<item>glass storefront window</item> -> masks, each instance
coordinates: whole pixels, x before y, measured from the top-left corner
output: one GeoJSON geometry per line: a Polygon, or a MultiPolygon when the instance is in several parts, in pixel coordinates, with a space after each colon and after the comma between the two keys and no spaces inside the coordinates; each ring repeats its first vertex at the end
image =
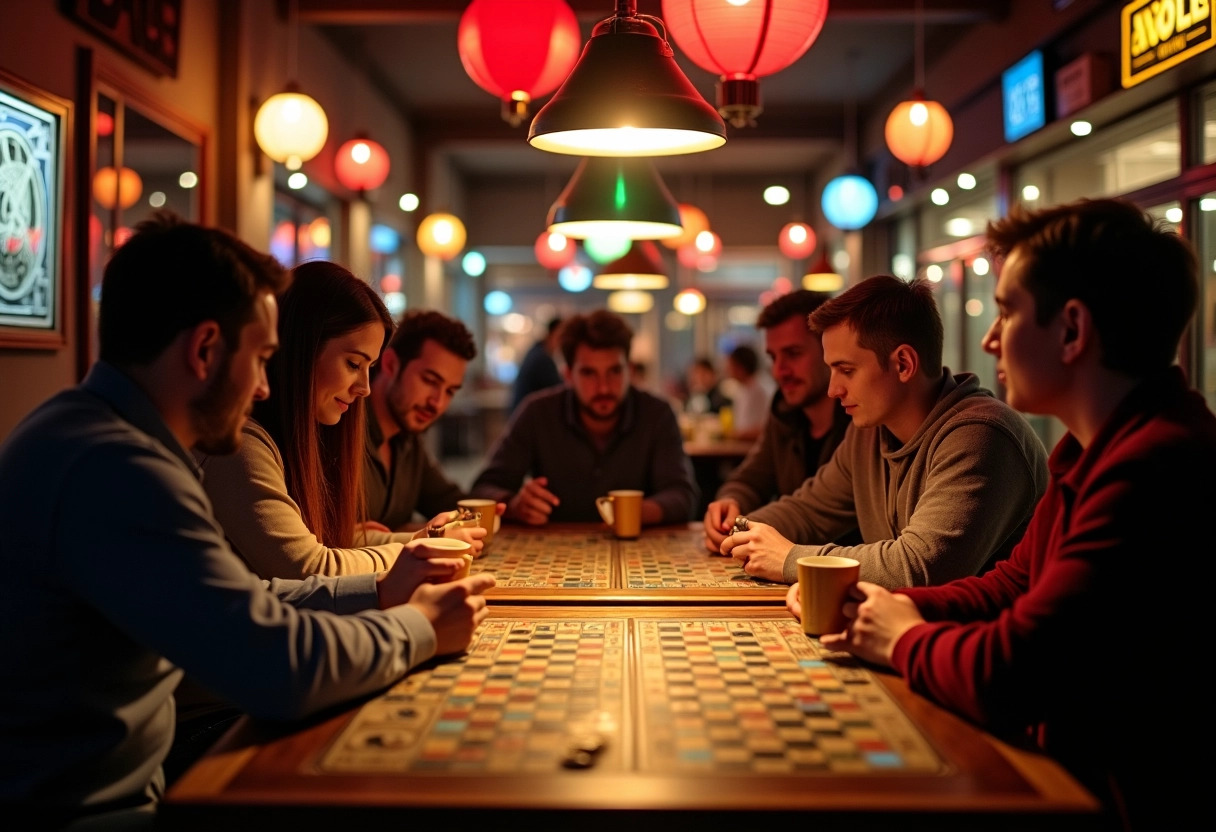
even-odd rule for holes
{"type": "Polygon", "coordinates": [[[984,234],[988,221],[998,218],[997,198],[994,166],[983,170],[974,171],[968,181],[970,188],[963,188],[955,182],[945,182],[933,191],[930,203],[926,203],[920,210],[919,223],[919,242],[922,250],[945,245],[984,234]]]}
{"type": "Polygon", "coordinates": [[[1216,409],[1216,192],[1208,192],[1199,199],[1199,227],[1195,236],[1199,262],[1200,290],[1199,307],[1196,322],[1203,329],[1192,342],[1197,345],[1197,353],[1194,359],[1196,374],[1193,384],[1204,394],[1210,408],[1216,409]]]}
{"type": "Polygon", "coordinates": [[[308,260],[331,259],[330,254],[334,241],[334,225],[321,209],[286,192],[276,190],[274,204],[274,219],[270,243],[270,253],[288,269],[308,260]]]}
{"type": "Polygon", "coordinates": [[[1206,164],[1216,162],[1216,81],[1201,89],[1199,93],[1200,99],[1202,130],[1202,136],[1201,147],[1202,155],[1200,162],[1206,164]]]}
{"type": "Polygon", "coordinates": [[[1052,153],[1028,163],[1018,170],[1013,198],[1035,207],[1060,204],[1084,197],[1116,196],[1176,177],[1181,173],[1180,135],[1176,102],[1172,100],[1116,124],[1108,126],[1086,137],[1076,139],[1052,153]]]}

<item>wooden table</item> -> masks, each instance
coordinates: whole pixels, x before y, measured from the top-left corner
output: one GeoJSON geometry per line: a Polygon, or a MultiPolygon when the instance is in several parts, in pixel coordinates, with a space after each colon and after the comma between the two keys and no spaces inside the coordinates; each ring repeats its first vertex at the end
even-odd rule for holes
{"type": "Polygon", "coordinates": [[[1048,758],[1009,747],[911,692],[895,675],[871,671],[844,654],[823,654],[780,607],[534,607],[499,604],[463,657],[422,667],[389,691],[356,706],[287,729],[243,720],[169,791],[158,818],[168,830],[336,829],[374,822],[465,829],[480,821],[529,830],[737,829],[793,822],[810,829],[1086,829],[1095,826],[1094,800],[1048,758]],[[589,768],[565,765],[571,741],[585,742],[594,738],[589,768]]]}

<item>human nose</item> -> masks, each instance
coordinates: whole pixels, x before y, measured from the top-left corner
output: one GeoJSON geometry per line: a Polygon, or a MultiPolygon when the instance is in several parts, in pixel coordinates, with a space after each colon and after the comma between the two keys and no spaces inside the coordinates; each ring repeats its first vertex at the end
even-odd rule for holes
{"type": "Polygon", "coordinates": [[[987,330],[981,338],[981,349],[986,352],[994,355],[998,354],[1000,342],[1000,332],[999,319],[994,319],[987,330]]]}
{"type": "Polygon", "coordinates": [[[360,371],[360,373],[351,391],[355,396],[362,397],[368,396],[370,392],[370,384],[369,369],[365,368],[360,371]]]}
{"type": "Polygon", "coordinates": [[[263,364],[258,371],[258,378],[253,395],[253,400],[258,401],[264,400],[269,397],[270,389],[266,368],[263,364]]]}
{"type": "Polygon", "coordinates": [[[829,384],[827,390],[828,397],[833,398],[842,399],[845,393],[844,386],[839,381],[836,373],[832,373],[829,378],[829,384]]]}

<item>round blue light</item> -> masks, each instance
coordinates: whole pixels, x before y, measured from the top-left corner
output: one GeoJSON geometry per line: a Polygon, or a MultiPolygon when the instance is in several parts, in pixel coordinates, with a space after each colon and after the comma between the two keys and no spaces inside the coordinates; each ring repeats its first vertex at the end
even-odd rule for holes
{"type": "Polygon", "coordinates": [[[512,299],[504,292],[497,289],[486,294],[483,304],[485,310],[488,314],[495,315],[503,315],[510,311],[512,307],[512,299]]]}
{"type": "Polygon", "coordinates": [[[575,293],[584,291],[591,286],[593,278],[591,271],[588,267],[578,263],[573,263],[559,270],[558,275],[558,281],[560,286],[567,291],[575,293]]]}
{"type": "Polygon", "coordinates": [[[371,226],[369,237],[369,246],[372,251],[379,254],[391,254],[397,251],[400,245],[400,235],[391,227],[380,224],[375,224],[371,226]]]}
{"type": "Polygon", "coordinates": [[[849,174],[837,177],[828,183],[822,194],[822,208],[826,219],[834,226],[843,230],[853,230],[862,228],[874,218],[878,207],[878,198],[875,188],[867,179],[858,175],[849,174]]]}
{"type": "Polygon", "coordinates": [[[479,252],[474,250],[466,253],[462,259],[462,267],[465,273],[472,277],[480,277],[485,271],[487,266],[485,257],[479,252]]]}

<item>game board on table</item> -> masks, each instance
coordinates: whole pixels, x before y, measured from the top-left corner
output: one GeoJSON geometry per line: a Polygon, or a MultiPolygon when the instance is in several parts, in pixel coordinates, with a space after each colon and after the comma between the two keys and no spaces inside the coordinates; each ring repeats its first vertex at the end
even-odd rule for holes
{"type": "Polygon", "coordinates": [[[613,586],[614,563],[612,538],[604,531],[593,527],[583,530],[532,529],[517,527],[497,534],[488,552],[474,561],[471,572],[492,572],[495,576],[499,595],[505,590],[607,590],[613,586]]]}
{"type": "Polygon", "coordinates": [[[641,617],[629,621],[589,618],[549,619],[491,619],[482,624],[466,657],[412,674],[379,698],[363,706],[322,757],[323,772],[487,774],[493,772],[560,772],[573,767],[644,772],[721,772],[744,776],[783,773],[881,775],[897,772],[936,773],[946,765],[873,675],[844,655],[826,656],[794,620],[660,619],[641,617]],[[637,679],[635,700],[628,695],[626,679],[637,679]]]}
{"type": "Polygon", "coordinates": [[[737,561],[729,557],[709,553],[704,544],[704,533],[699,525],[685,529],[649,531],[636,540],[619,541],[625,588],[653,590],[669,589],[699,589],[737,591],[744,590],[768,590],[783,596],[789,587],[748,575],[737,561]]]}

